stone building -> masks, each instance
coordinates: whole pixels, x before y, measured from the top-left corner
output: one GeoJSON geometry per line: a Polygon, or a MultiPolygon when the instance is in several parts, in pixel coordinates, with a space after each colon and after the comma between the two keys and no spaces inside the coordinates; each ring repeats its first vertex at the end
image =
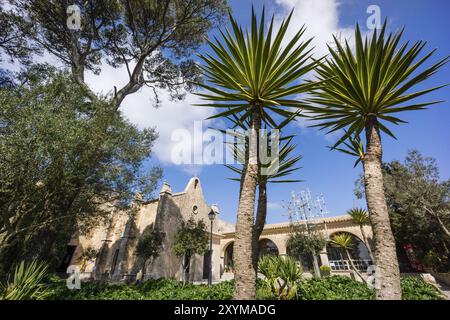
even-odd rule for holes
{"type": "MultiPolygon", "coordinates": [[[[146,278],[155,278],[166,277],[182,279],[181,258],[175,256],[172,250],[173,238],[182,221],[192,217],[196,220],[202,219],[209,226],[208,214],[212,209],[204,198],[200,181],[197,177],[192,177],[183,192],[173,193],[169,184],[164,183],[158,198],[144,203],[135,209],[135,213],[131,218],[129,214],[118,212],[114,213],[108,225],[99,226],[86,235],[74,235],[68,246],[68,251],[63,268],[73,265],[83,266],[82,273],[84,277],[114,281],[134,281],[142,268],[142,263],[134,253],[139,237],[151,228],[157,228],[165,234],[160,256],[147,266],[146,278]],[[82,261],[82,253],[90,247],[98,253],[94,261],[82,261]]],[[[235,226],[221,219],[219,215],[213,222],[212,271],[213,281],[233,278],[233,261],[232,263],[235,226]]],[[[328,238],[337,232],[348,232],[354,236],[357,244],[352,259],[361,271],[366,268],[370,260],[360,227],[352,223],[350,216],[338,216],[314,221],[314,228],[320,231],[328,238]]],[[[288,223],[266,224],[260,239],[260,254],[289,254],[286,244],[293,227],[288,223]]],[[[348,262],[339,250],[328,244],[319,255],[319,264],[330,266],[334,273],[352,274],[348,262]]],[[[195,255],[188,269],[189,281],[202,281],[208,277],[209,265],[208,252],[203,256],[195,255]]],[[[370,227],[364,226],[366,236],[371,242],[372,234],[370,227]]],[[[305,258],[302,263],[306,271],[311,269],[310,262],[305,258]]]]}

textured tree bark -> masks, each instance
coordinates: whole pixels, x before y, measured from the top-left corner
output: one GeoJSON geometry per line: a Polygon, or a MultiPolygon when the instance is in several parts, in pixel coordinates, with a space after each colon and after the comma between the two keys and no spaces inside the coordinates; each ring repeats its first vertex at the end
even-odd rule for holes
{"type": "Polygon", "coordinates": [[[366,125],[366,152],[363,163],[364,165],[364,178],[366,199],[372,228],[375,247],[375,263],[378,269],[378,276],[380,288],[376,290],[376,300],[401,300],[400,274],[396,250],[395,240],[391,228],[384,190],[383,176],[381,167],[382,155],[382,145],[377,119],[370,119],[366,125]]]}
{"type": "Polygon", "coordinates": [[[259,253],[259,239],[264,227],[266,221],[267,209],[266,181],[260,181],[258,185],[258,194],[257,211],[253,230],[252,253],[253,268],[254,268],[256,275],[257,273],[259,253]]]}
{"type": "Polygon", "coordinates": [[[256,298],[256,274],[253,267],[252,260],[252,244],[254,217],[255,197],[258,173],[258,157],[257,153],[258,147],[258,132],[261,120],[259,110],[256,105],[252,118],[252,124],[250,132],[249,153],[248,165],[243,173],[243,180],[238,209],[234,247],[234,258],[233,256],[235,271],[235,286],[234,299],[241,300],[251,300],[256,298]]]}

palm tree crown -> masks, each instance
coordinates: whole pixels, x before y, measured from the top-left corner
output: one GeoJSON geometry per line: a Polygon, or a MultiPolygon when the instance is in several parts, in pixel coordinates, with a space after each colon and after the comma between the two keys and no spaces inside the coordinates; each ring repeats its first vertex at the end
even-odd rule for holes
{"type": "Polygon", "coordinates": [[[217,58],[207,55],[199,55],[206,65],[200,67],[208,80],[214,86],[198,83],[210,93],[197,93],[200,97],[213,102],[199,106],[226,108],[228,109],[210,118],[226,116],[243,112],[240,120],[249,119],[254,111],[259,111],[262,120],[274,127],[278,126],[267,112],[271,111],[284,118],[289,118],[294,114],[289,108],[303,106],[300,102],[288,98],[307,91],[317,85],[313,83],[294,83],[302,76],[315,68],[317,61],[310,60],[312,51],[308,47],[312,39],[303,42],[299,42],[306,29],[302,27],[283,49],[282,43],[293,12],[283,21],[277,33],[272,38],[274,20],[273,16],[266,35],[264,31],[264,10],[258,27],[256,16],[252,10],[252,17],[251,32],[244,32],[231,15],[232,33],[227,30],[222,32],[223,44],[216,37],[214,42],[208,41],[217,58]]]}
{"type": "Polygon", "coordinates": [[[422,51],[426,43],[420,40],[410,47],[406,44],[399,46],[403,30],[385,37],[387,20],[378,34],[375,29],[371,40],[363,39],[358,24],[355,33],[355,50],[351,49],[347,41],[343,45],[334,37],[336,48],[329,47],[331,58],[326,60],[317,69],[319,81],[326,81],[319,89],[312,92],[313,97],[308,101],[314,104],[306,108],[313,113],[313,118],[320,121],[316,126],[329,129],[329,133],[344,128],[348,128],[345,133],[334,146],[335,147],[353,135],[359,135],[365,127],[369,121],[376,121],[379,128],[389,135],[395,138],[394,134],[379,120],[396,124],[406,122],[391,114],[407,111],[423,109],[427,106],[441,102],[436,101],[413,104],[407,103],[415,98],[443,87],[443,85],[411,93],[407,93],[409,89],[430,77],[449,60],[448,56],[421,72],[414,74],[423,63],[431,57],[435,50],[431,51],[418,61],[416,59],[422,51]]]}
{"type": "Polygon", "coordinates": [[[362,208],[355,208],[348,210],[346,213],[352,217],[353,222],[359,225],[367,225],[370,223],[368,211],[362,208]]]}
{"type": "Polygon", "coordinates": [[[350,234],[342,232],[337,234],[333,235],[331,239],[331,242],[334,246],[339,247],[347,251],[352,249],[354,245],[353,237],[350,234]]]}

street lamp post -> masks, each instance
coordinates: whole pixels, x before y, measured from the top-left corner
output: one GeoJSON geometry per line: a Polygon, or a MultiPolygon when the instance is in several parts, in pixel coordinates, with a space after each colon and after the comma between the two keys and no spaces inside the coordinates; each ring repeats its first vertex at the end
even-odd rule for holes
{"type": "Polygon", "coordinates": [[[211,205],[211,210],[208,215],[210,222],[210,234],[209,253],[209,266],[208,283],[209,287],[212,283],[212,241],[213,223],[214,221],[216,216],[219,212],[217,205],[211,205]]]}

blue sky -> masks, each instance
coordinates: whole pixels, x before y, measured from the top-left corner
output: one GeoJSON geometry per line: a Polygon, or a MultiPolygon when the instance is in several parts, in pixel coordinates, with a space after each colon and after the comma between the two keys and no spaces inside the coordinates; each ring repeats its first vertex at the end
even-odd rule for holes
{"type": "MultiPolygon", "coordinates": [[[[262,1],[230,0],[234,15],[240,24],[246,27],[249,23],[252,3],[259,14],[264,3],[269,14],[275,13],[277,19],[284,19],[291,9],[295,8],[289,36],[304,24],[308,27],[308,36],[314,36],[315,52],[319,55],[326,53],[326,43],[331,40],[331,35],[335,32],[351,39],[353,28],[358,21],[364,30],[369,15],[366,11],[369,5],[374,4],[380,6],[382,18],[389,17],[389,32],[406,26],[403,41],[428,40],[427,50],[439,48],[429,64],[450,54],[449,32],[450,28],[450,0],[421,1],[417,0],[376,1],[346,0],[284,0],[262,1]]],[[[160,164],[164,169],[164,179],[170,183],[174,192],[182,191],[192,175],[196,174],[200,177],[207,202],[218,204],[221,210],[221,218],[231,222],[235,222],[238,202],[238,183],[226,179],[231,176],[231,172],[222,165],[212,165],[194,168],[172,164],[170,155],[174,142],[170,139],[175,129],[193,130],[193,122],[204,119],[214,114],[214,110],[191,106],[200,100],[195,96],[189,93],[184,101],[175,102],[169,100],[166,94],[161,93],[161,107],[157,109],[152,107],[152,92],[144,89],[126,98],[122,108],[123,114],[139,127],[155,126],[160,134],[151,163],[160,164]]],[[[361,167],[353,169],[353,159],[338,152],[330,152],[326,147],[335,140],[336,136],[327,137],[313,128],[307,128],[304,121],[290,125],[287,133],[296,133],[297,151],[304,157],[301,161],[302,168],[292,178],[304,180],[303,183],[271,185],[268,190],[268,223],[278,222],[287,220],[282,202],[289,200],[290,192],[310,188],[313,196],[323,192],[330,215],[341,215],[355,203],[353,191],[355,180],[361,172],[361,167]]],[[[445,102],[428,110],[408,113],[401,116],[410,123],[392,128],[399,140],[383,136],[384,152],[384,160],[403,159],[408,150],[416,148],[425,155],[436,158],[440,168],[441,178],[446,179],[450,178],[449,126],[450,112],[449,103],[445,102]]],[[[109,67],[104,65],[100,76],[89,74],[85,78],[96,91],[108,92],[115,84],[118,88],[126,82],[126,71],[109,67]]],[[[450,82],[450,66],[445,66],[441,71],[419,88],[431,87],[450,82]]],[[[445,100],[450,102],[450,87],[446,87],[417,101],[445,100]]],[[[207,122],[204,127],[220,125],[220,122],[207,122]]],[[[365,206],[364,201],[359,201],[355,204],[365,206]]],[[[200,50],[207,52],[206,46],[200,50]]],[[[211,35],[218,34],[216,29],[211,35]]]]}
{"type": "MultiPolygon", "coordinates": [[[[252,2],[259,13],[264,3],[269,12],[275,13],[277,17],[283,18],[292,6],[305,10],[315,20],[329,19],[329,13],[321,11],[329,7],[337,9],[332,20],[337,18],[337,30],[351,28],[358,22],[365,27],[368,15],[365,11],[370,4],[377,4],[381,9],[382,18],[389,17],[389,29],[392,31],[405,26],[404,41],[428,40],[428,49],[438,48],[434,61],[450,53],[450,44],[449,40],[450,21],[448,15],[450,11],[450,2],[445,0],[421,1],[370,1],[350,0],[342,1],[336,6],[334,1],[311,1],[322,2],[323,8],[316,8],[308,1],[283,0],[277,1],[253,1],[231,0],[234,15],[242,26],[247,26],[249,22],[252,2]]],[[[283,201],[289,200],[290,192],[310,188],[313,195],[323,192],[330,215],[340,215],[353,205],[355,200],[353,195],[354,181],[361,172],[361,167],[353,168],[353,159],[338,152],[331,152],[325,147],[333,141],[334,137],[326,137],[315,129],[307,128],[302,124],[294,124],[289,127],[289,131],[298,135],[296,141],[298,145],[297,152],[303,155],[301,162],[302,169],[293,176],[306,181],[302,183],[271,185],[268,190],[269,213],[267,223],[286,221],[285,211],[282,207],[283,201]]],[[[409,149],[417,148],[425,155],[435,157],[439,165],[441,178],[448,179],[450,175],[450,157],[449,146],[450,128],[449,124],[450,116],[449,102],[445,102],[428,110],[408,113],[402,117],[410,123],[393,128],[398,140],[383,136],[384,152],[384,160],[403,159],[409,149]]],[[[238,183],[226,179],[231,176],[229,170],[220,165],[202,166],[198,172],[206,198],[209,203],[218,203],[221,210],[221,218],[233,222],[235,221],[238,201],[238,183]]],[[[184,167],[162,163],[164,168],[164,179],[170,182],[174,191],[181,191],[191,175],[184,167]]],[[[448,65],[442,70],[424,85],[428,87],[450,82],[450,69],[448,65]]],[[[450,100],[450,88],[447,87],[425,97],[424,100],[450,100]]],[[[326,27],[317,31],[320,34],[334,28],[326,27]]],[[[295,25],[301,26],[305,22],[295,21],[295,25]]],[[[364,206],[364,202],[360,200],[357,204],[364,206]]]]}

